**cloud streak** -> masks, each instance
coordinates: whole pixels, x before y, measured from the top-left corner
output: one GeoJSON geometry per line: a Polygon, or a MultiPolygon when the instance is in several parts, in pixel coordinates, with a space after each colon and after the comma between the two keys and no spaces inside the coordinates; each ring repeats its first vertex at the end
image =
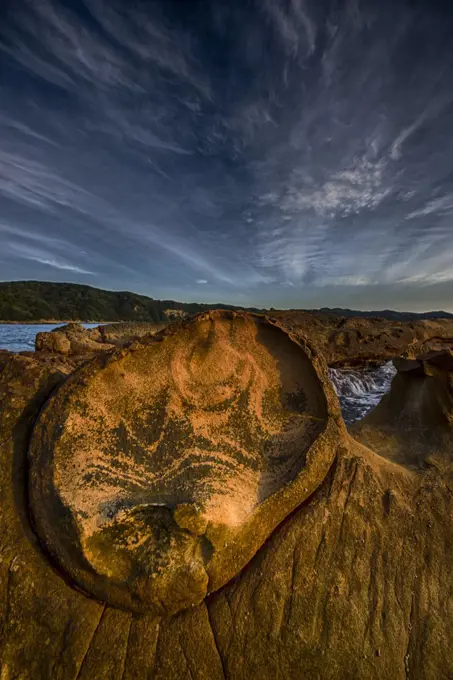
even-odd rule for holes
{"type": "Polygon", "coordinates": [[[401,0],[378,8],[371,0],[345,2],[342,12],[333,0],[269,0],[240,3],[209,0],[204,3],[141,2],[127,8],[121,0],[79,0],[71,4],[48,0],[15,0],[0,27],[2,67],[0,130],[0,244],[5,278],[43,278],[49,270],[57,279],[92,280],[109,288],[129,288],[155,296],[281,306],[346,305],[355,299],[361,306],[391,306],[396,290],[412,309],[440,290],[453,293],[452,175],[453,143],[451,136],[453,54],[449,47],[453,18],[426,6],[418,9],[401,0]]]}
{"type": "Polygon", "coordinates": [[[66,263],[60,262],[53,259],[49,259],[37,257],[29,257],[25,259],[28,259],[34,261],[41,264],[61,270],[66,271],[73,272],[78,274],[95,275],[95,273],[77,266],[66,263]]]}
{"type": "Polygon", "coordinates": [[[59,270],[71,272],[78,274],[93,276],[96,273],[74,264],[70,263],[57,258],[51,253],[35,247],[16,243],[13,242],[8,245],[8,250],[13,256],[53,268],[59,270]]]}

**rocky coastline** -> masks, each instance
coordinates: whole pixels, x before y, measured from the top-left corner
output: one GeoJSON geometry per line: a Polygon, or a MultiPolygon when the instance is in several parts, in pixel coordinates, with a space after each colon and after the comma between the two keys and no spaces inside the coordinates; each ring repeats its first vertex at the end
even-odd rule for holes
{"type": "Polygon", "coordinates": [[[452,623],[453,497],[453,321],[446,320],[401,323],[375,319],[349,319],[298,312],[272,312],[271,316],[216,310],[170,324],[111,324],[88,330],[75,323],[37,336],[35,352],[0,353],[0,601],[0,658],[2,679],[166,679],[415,678],[428,680],[453,675],[452,623]],[[347,430],[326,367],[394,361],[397,371],[390,392],[366,418],[347,430]]]}

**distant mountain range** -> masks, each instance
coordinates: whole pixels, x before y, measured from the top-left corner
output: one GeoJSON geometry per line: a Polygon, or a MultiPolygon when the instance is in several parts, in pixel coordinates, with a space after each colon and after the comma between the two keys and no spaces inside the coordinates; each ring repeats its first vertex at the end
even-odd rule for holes
{"type": "Polygon", "coordinates": [[[346,308],[322,308],[318,310],[310,310],[324,313],[337,315],[343,317],[348,317],[383,318],[394,321],[405,321],[429,319],[453,318],[453,314],[442,311],[435,311],[420,313],[393,311],[395,310],[365,311],[359,311],[346,308]]]}
{"type": "MultiPolygon", "coordinates": [[[[164,322],[179,316],[189,315],[210,309],[244,309],[236,306],[223,304],[184,303],[171,300],[159,300],[129,292],[108,291],[81,284],[29,281],[0,282],[0,320],[20,322],[55,321],[131,321],[164,322]]],[[[420,314],[387,310],[379,311],[360,311],[338,308],[324,308],[308,311],[346,317],[380,317],[395,321],[404,321],[424,319],[453,318],[453,314],[439,311],[420,314]]],[[[247,308],[251,311],[265,311],[254,308],[247,308]]]]}

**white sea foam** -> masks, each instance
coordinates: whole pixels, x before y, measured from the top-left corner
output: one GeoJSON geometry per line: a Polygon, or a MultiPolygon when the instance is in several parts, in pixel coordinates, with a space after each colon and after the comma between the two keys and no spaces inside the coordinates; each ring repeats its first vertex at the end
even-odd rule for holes
{"type": "Polygon", "coordinates": [[[378,404],[384,394],[388,392],[393,378],[396,372],[392,362],[388,362],[376,368],[352,369],[348,368],[340,369],[329,368],[329,375],[340,401],[345,422],[350,423],[361,419],[374,407],[378,404]]]}

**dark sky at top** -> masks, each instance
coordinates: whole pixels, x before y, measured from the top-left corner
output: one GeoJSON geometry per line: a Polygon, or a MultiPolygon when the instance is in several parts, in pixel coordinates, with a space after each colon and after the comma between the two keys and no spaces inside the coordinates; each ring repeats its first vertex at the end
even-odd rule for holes
{"type": "Polygon", "coordinates": [[[115,289],[127,289],[157,297],[288,307],[347,306],[358,308],[453,309],[453,7],[450,2],[395,0],[219,0],[142,2],[129,0],[3,0],[0,6],[0,278],[71,281],[115,289]]]}

